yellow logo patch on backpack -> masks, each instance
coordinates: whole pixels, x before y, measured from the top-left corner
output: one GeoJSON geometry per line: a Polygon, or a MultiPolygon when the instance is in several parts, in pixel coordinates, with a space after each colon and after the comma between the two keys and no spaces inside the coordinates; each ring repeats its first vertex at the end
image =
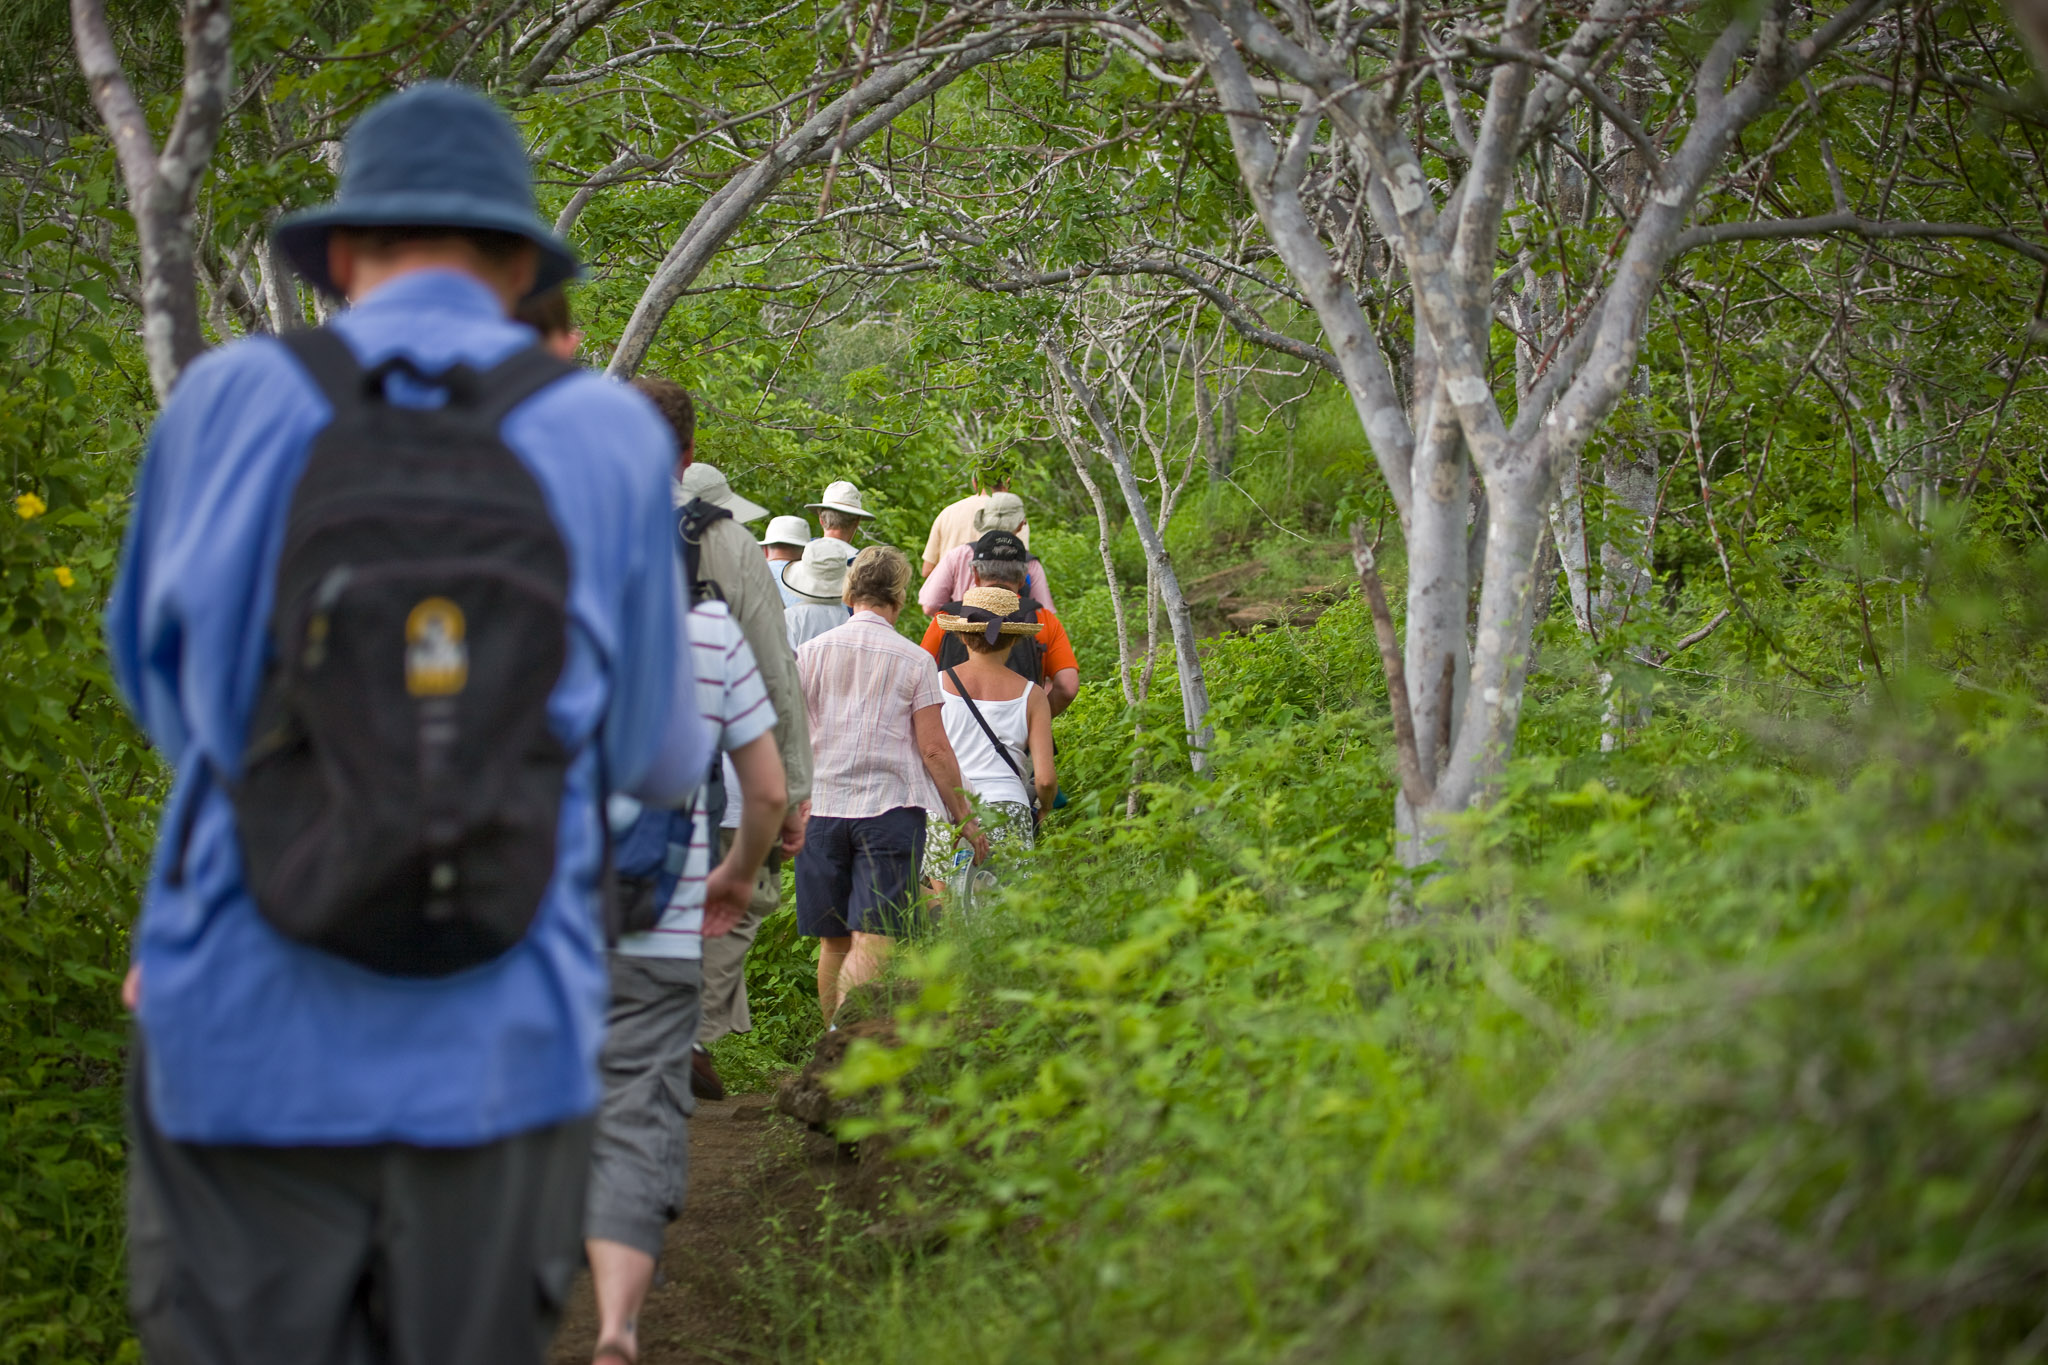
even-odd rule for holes
{"type": "Polygon", "coordinates": [[[468,654],[465,638],[465,617],[459,606],[445,597],[432,597],[423,600],[413,607],[406,620],[406,683],[408,692],[417,697],[450,696],[461,692],[467,684],[468,654]]]}

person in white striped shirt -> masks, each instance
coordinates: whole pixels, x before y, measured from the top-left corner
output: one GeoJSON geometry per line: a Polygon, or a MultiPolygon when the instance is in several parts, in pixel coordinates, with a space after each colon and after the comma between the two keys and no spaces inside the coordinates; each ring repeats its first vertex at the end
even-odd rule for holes
{"type": "Polygon", "coordinates": [[[724,602],[710,599],[691,608],[689,630],[699,706],[717,748],[728,756],[738,790],[727,789],[726,806],[740,808],[739,827],[726,856],[713,868],[709,858],[711,815],[699,805],[680,878],[661,919],[651,931],[623,936],[610,957],[612,994],[600,1067],[603,1084],[585,1218],[585,1236],[599,1316],[597,1358],[637,1359],[637,1317],[651,1286],[666,1226],[680,1210],[686,1188],[688,1116],[693,1107],[690,1059],[700,1016],[703,940],[729,932],[746,913],[758,871],[779,836],[787,801],[784,771],[772,731],[777,719],[749,646],[724,602]]]}

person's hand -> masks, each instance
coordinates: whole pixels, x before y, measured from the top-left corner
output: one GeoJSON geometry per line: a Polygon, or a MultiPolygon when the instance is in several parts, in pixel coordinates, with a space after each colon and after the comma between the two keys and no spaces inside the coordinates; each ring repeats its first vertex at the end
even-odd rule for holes
{"type": "Polygon", "coordinates": [[[793,858],[802,851],[805,840],[807,823],[811,808],[811,801],[806,799],[795,806],[786,814],[780,836],[780,850],[785,858],[793,858]]]}
{"type": "Polygon", "coordinates": [[[713,869],[706,878],[703,933],[706,938],[725,936],[745,917],[753,889],[753,877],[742,877],[728,859],[713,869]]]}
{"type": "Polygon", "coordinates": [[[990,847],[986,834],[982,831],[976,818],[971,816],[959,827],[958,836],[967,842],[974,855],[974,863],[978,865],[987,861],[990,855],[990,847]]]}
{"type": "Polygon", "coordinates": [[[139,1009],[141,986],[141,969],[139,964],[131,964],[127,971],[121,989],[120,995],[121,1003],[131,1014],[139,1009]]]}

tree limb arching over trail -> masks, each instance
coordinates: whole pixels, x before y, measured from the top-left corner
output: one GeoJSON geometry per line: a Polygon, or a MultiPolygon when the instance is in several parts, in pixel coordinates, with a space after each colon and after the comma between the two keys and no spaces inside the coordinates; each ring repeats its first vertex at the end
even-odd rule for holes
{"type": "Polygon", "coordinates": [[[903,113],[977,66],[1059,40],[1054,24],[1026,10],[962,5],[921,34],[904,53],[883,59],[877,71],[857,75],[855,85],[808,117],[754,163],[736,173],[698,209],[654,271],[619,340],[606,370],[615,377],[630,377],[638,369],[670,309],[745,220],[798,169],[842,156],[903,113]],[[969,33],[968,26],[985,18],[991,21],[987,33],[969,33]]]}

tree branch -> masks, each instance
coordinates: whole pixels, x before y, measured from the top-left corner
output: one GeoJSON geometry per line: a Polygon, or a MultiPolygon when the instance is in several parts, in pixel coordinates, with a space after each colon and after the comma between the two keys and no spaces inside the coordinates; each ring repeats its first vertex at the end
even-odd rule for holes
{"type": "Polygon", "coordinates": [[[1367,599],[1387,683],[1396,745],[1397,766],[1404,794],[1413,809],[1426,810],[1434,796],[1434,784],[1424,775],[1420,761],[1401,643],[1392,619],[1385,591],[1376,569],[1374,553],[1365,535],[1365,524],[1362,519],[1351,526],[1350,536],[1354,564],[1367,599]]]}
{"type": "Polygon", "coordinates": [[[1943,239],[1981,240],[2006,248],[2039,263],[2048,264],[2048,247],[2030,242],[2007,229],[1978,224],[1929,222],[1890,222],[1867,219],[1852,213],[1834,213],[1798,219],[1758,220],[1712,224],[1687,230],[1678,237],[1674,256],[1700,247],[1733,241],[1772,240],[1825,236],[1841,233],[1872,240],[1943,239]]]}

